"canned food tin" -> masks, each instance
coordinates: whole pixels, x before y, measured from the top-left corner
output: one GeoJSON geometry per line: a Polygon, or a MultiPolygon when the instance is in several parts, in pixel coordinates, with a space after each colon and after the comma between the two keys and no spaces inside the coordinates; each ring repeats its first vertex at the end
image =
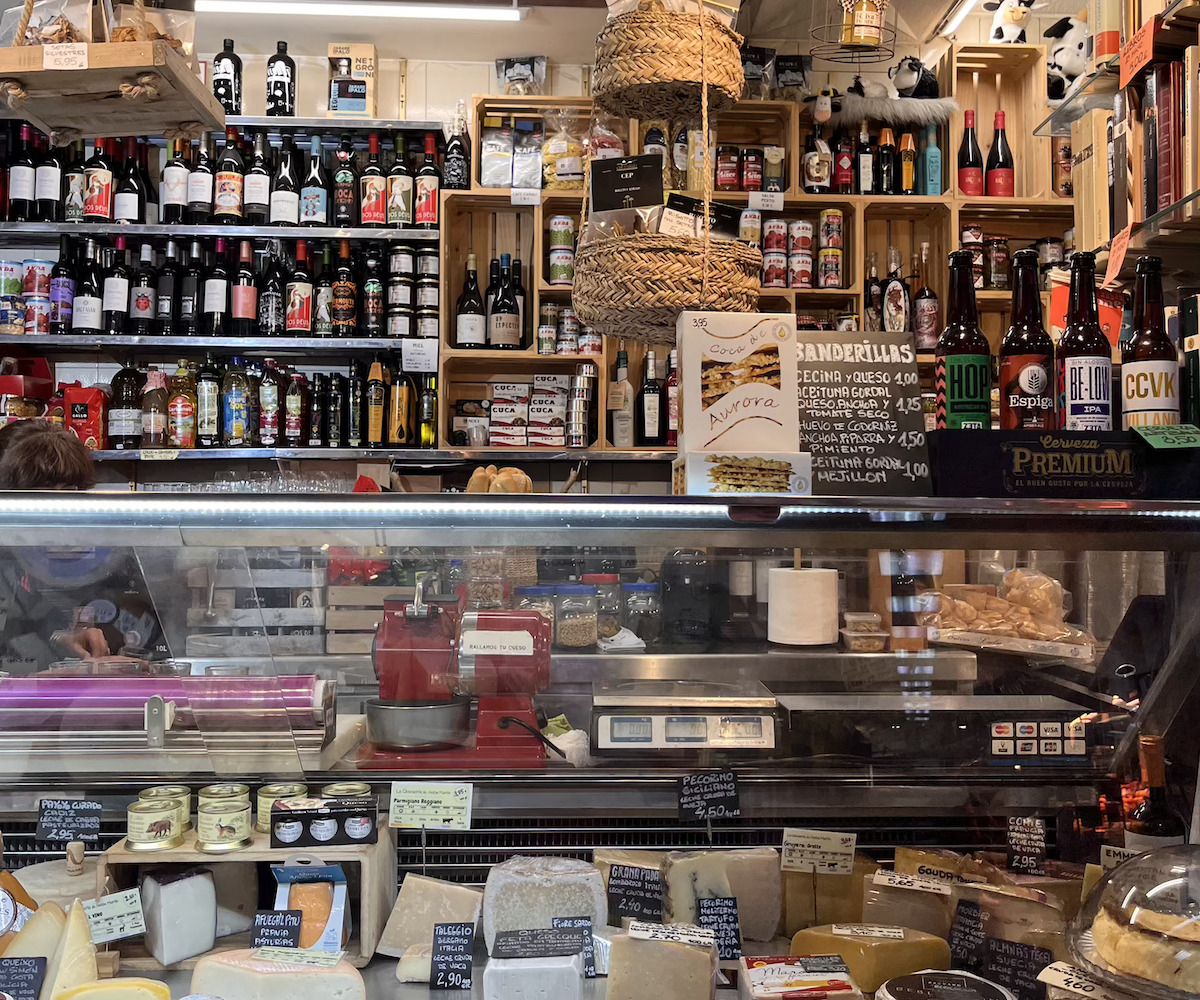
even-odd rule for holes
{"type": "Polygon", "coordinates": [[[574,355],[579,353],[579,335],[578,331],[571,331],[564,329],[560,329],[557,334],[555,345],[555,355],[574,355]]]}
{"type": "Polygon", "coordinates": [[[206,853],[227,853],[247,847],[252,842],[251,817],[251,807],[248,800],[232,799],[207,802],[199,807],[197,813],[197,828],[195,844],[197,850],[206,853]]]}
{"type": "Polygon", "coordinates": [[[371,786],[364,782],[355,782],[348,781],[328,784],[322,787],[320,791],[320,798],[355,798],[368,797],[372,795],[371,786]]]}
{"type": "Polygon", "coordinates": [[[572,333],[578,335],[580,326],[577,314],[573,307],[565,306],[561,308],[558,327],[560,332],[572,333]]]}
{"type": "Polygon", "coordinates": [[[413,305],[414,291],[416,284],[415,279],[410,276],[393,276],[388,283],[386,297],[386,304],[388,308],[402,306],[409,307],[413,305]]]}
{"type": "Polygon", "coordinates": [[[858,327],[858,321],[857,314],[853,313],[838,313],[836,319],[836,325],[835,329],[840,332],[854,332],[858,327]]]}
{"type": "Polygon", "coordinates": [[[554,248],[563,248],[574,249],[575,243],[575,226],[574,219],[568,216],[555,216],[550,219],[549,226],[549,247],[554,248]]]}
{"type": "Polygon", "coordinates": [[[836,248],[821,248],[818,253],[817,263],[818,283],[819,288],[842,288],[842,269],[843,251],[836,248]]]}
{"type": "Polygon", "coordinates": [[[549,285],[568,286],[573,285],[575,262],[575,250],[563,248],[555,248],[549,252],[549,285]]]}
{"type": "Polygon", "coordinates": [[[811,252],[804,251],[791,254],[788,259],[788,283],[790,288],[797,289],[811,289],[813,284],[813,257],[811,252]]]}
{"type": "Polygon", "coordinates": [[[126,848],[131,851],[159,851],[182,846],[185,836],[179,826],[179,815],[184,806],[179,799],[164,798],[149,800],[139,800],[127,806],[127,827],[126,848]]]}
{"type": "Polygon", "coordinates": [[[438,338],[440,330],[440,317],[438,308],[424,307],[416,310],[416,336],[422,338],[438,338]]]}
{"type": "Polygon", "coordinates": [[[556,353],[557,331],[554,325],[543,324],[539,326],[537,333],[537,350],[539,355],[553,355],[556,353]]]}
{"type": "Polygon", "coordinates": [[[811,251],[813,247],[814,225],[811,220],[798,220],[790,223],[788,227],[788,243],[789,253],[794,253],[802,251],[811,251]]]}
{"type": "Polygon", "coordinates": [[[22,292],[27,295],[43,295],[48,296],[50,291],[50,274],[55,263],[48,260],[28,259],[23,262],[22,277],[22,292]]]}
{"type": "Polygon", "coordinates": [[[187,785],[169,785],[157,786],[142,790],[139,794],[139,800],[146,801],[156,801],[164,799],[175,799],[179,801],[181,806],[179,827],[182,832],[186,832],[192,828],[190,817],[191,813],[192,795],[191,790],[187,785]]]}
{"type": "Polygon", "coordinates": [[[387,310],[386,327],[387,336],[399,338],[412,336],[414,327],[414,314],[411,308],[402,307],[387,310]]]}
{"type": "Polygon", "coordinates": [[[198,793],[198,801],[197,814],[204,805],[214,802],[224,802],[232,800],[240,800],[250,804],[250,791],[247,785],[240,783],[221,783],[202,787],[198,793]]]}
{"type": "Polygon", "coordinates": [[[257,793],[257,812],[255,830],[264,833],[269,833],[271,824],[271,808],[276,800],[285,798],[302,797],[307,797],[307,784],[292,782],[282,782],[262,786],[257,793]]]}
{"type": "Polygon", "coordinates": [[[2,295],[0,299],[0,333],[11,335],[23,335],[25,327],[25,301],[20,295],[2,295]]]}
{"type": "Polygon", "coordinates": [[[578,350],[580,354],[591,355],[599,355],[603,353],[603,339],[602,335],[595,331],[588,328],[583,328],[578,338],[578,350]]]}
{"type": "Polygon", "coordinates": [[[439,289],[439,280],[431,277],[422,277],[416,281],[416,304],[418,309],[430,307],[438,308],[440,304],[439,289]]]}
{"type": "Polygon", "coordinates": [[[38,295],[26,295],[25,300],[24,335],[44,335],[49,333],[50,313],[50,300],[48,296],[38,295]]]}
{"type": "Polygon", "coordinates": [[[1039,263],[1043,265],[1061,263],[1064,257],[1063,242],[1060,238],[1042,238],[1037,241],[1035,245],[1038,253],[1039,263]]]}
{"type": "Polygon", "coordinates": [[[763,223],[761,210],[748,208],[741,212],[739,228],[739,240],[756,246],[761,243],[763,223]]]}
{"type": "Polygon", "coordinates": [[[394,276],[402,275],[407,276],[414,276],[416,269],[416,255],[413,246],[401,244],[391,246],[389,254],[389,273],[394,276]]]}
{"type": "Polygon", "coordinates": [[[586,433],[575,433],[569,432],[565,435],[566,447],[573,449],[580,449],[589,447],[590,443],[590,434],[586,433]]]}
{"type": "Polygon", "coordinates": [[[436,278],[440,276],[440,262],[437,247],[423,246],[416,253],[417,277],[431,276],[436,278]]]}
{"type": "Polygon", "coordinates": [[[763,254],[763,271],[761,284],[762,288],[781,288],[786,287],[788,270],[788,257],[783,251],[770,251],[763,254]]]}
{"type": "Polygon", "coordinates": [[[0,260],[0,295],[18,295],[22,292],[24,269],[20,262],[8,260],[0,260]]]}
{"type": "Polygon", "coordinates": [[[539,325],[544,326],[549,326],[557,328],[560,314],[560,307],[557,303],[551,302],[543,302],[540,307],[539,312],[539,325]]]}
{"type": "Polygon", "coordinates": [[[964,249],[975,244],[982,244],[983,240],[983,227],[979,224],[968,223],[961,226],[960,233],[960,243],[964,249]]]}
{"type": "Polygon", "coordinates": [[[820,212],[819,220],[819,249],[843,249],[844,213],[839,209],[827,209],[820,212]]]}
{"type": "Polygon", "coordinates": [[[786,220],[779,218],[764,219],[763,226],[763,251],[787,251],[788,226],[786,220]]]}

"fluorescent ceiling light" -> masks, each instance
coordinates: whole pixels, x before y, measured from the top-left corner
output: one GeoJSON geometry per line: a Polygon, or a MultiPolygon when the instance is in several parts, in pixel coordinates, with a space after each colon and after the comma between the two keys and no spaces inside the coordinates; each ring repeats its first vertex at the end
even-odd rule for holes
{"type": "MultiPolygon", "coordinates": [[[[963,0],[950,18],[941,32],[943,36],[948,37],[954,33],[969,13],[974,9],[979,0],[963,0]]],[[[196,8],[199,9],[199,1],[196,8]]]]}
{"type": "Polygon", "coordinates": [[[299,15],[337,17],[366,17],[515,22],[524,19],[525,11],[515,7],[422,3],[376,3],[363,0],[344,0],[340,2],[321,2],[317,0],[216,0],[196,0],[195,7],[196,12],[232,14],[244,14],[299,15]]]}

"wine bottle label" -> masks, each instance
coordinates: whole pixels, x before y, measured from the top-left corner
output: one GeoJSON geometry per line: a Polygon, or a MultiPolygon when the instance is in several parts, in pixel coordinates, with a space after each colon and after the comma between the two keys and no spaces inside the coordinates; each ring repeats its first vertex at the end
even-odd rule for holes
{"type": "Polygon", "coordinates": [[[873,157],[869,154],[859,154],[858,159],[858,189],[860,194],[868,194],[873,193],[874,181],[874,174],[873,157]]]}
{"type": "Polygon", "coordinates": [[[961,193],[966,196],[974,197],[983,196],[984,192],[984,181],[982,168],[976,167],[958,168],[958,186],[961,193]]]}
{"type": "Polygon", "coordinates": [[[220,387],[217,382],[205,380],[198,383],[196,412],[197,434],[202,441],[215,443],[220,433],[220,387]]]}
{"type": "Polygon", "coordinates": [[[160,320],[166,320],[170,318],[173,310],[174,298],[174,292],[173,283],[169,282],[160,282],[157,291],[157,315],[160,320]]]}
{"type": "Polygon", "coordinates": [[[84,221],[85,216],[85,197],[86,181],[85,174],[81,172],[68,172],[65,179],[64,216],[65,221],[74,222],[84,221]]]}
{"type": "Polygon", "coordinates": [[[223,404],[223,443],[229,447],[238,447],[246,443],[248,425],[249,405],[246,388],[234,386],[224,393],[223,404]]]}
{"type": "Polygon", "coordinates": [[[144,207],[145,225],[158,225],[160,222],[160,216],[159,205],[151,201],[147,201],[144,207]]]}
{"type": "Polygon", "coordinates": [[[510,314],[493,312],[488,321],[488,343],[494,347],[518,346],[520,342],[520,331],[519,316],[510,314]]]}
{"type": "Polygon", "coordinates": [[[667,425],[669,431],[678,431],[679,421],[679,388],[677,384],[667,386],[667,425]]]}
{"type": "Polygon", "coordinates": [[[26,165],[12,165],[9,170],[9,200],[34,200],[36,191],[35,167],[26,165]]]}
{"type": "Polygon", "coordinates": [[[142,413],[140,408],[133,409],[115,408],[109,410],[108,419],[108,430],[110,437],[134,437],[140,435],[142,427],[142,413]]]}
{"type": "Polygon", "coordinates": [[[1059,364],[1058,381],[1059,405],[1059,425],[1061,429],[1075,431],[1112,431],[1111,389],[1112,373],[1111,360],[1103,357],[1077,357],[1066,359],[1059,364]]]}
{"type": "Polygon", "coordinates": [[[991,429],[990,358],[986,355],[964,355],[938,356],[935,364],[936,410],[938,429],[991,429]]]}
{"type": "Polygon", "coordinates": [[[1055,421],[1051,359],[1046,355],[1015,355],[1001,358],[999,371],[1000,407],[1000,426],[1002,430],[1051,430],[1055,421]]]}
{"type": "Polygon", "coordinates": [[[57,202],[61,195],[62,170],[56,165],[44,165],[37,167],[35,181],[36,197],[39,201],[43,200],[57,202]]]}
{"type": "Polygon", "coordinates": [[[456,344],[461,347],[465,346],[470,347],[483,346],[485,342],[485,320],[483,316],[475,314],[458,314],[456,322],[456,344]]]}
{"type": "Polygon", "coordinates": [[[331,336],[333,332],[334,295],[332,286],[324,286],[314,288],[313,323],[312,333],[316,336],[331,336]]]}
{"type": "Polygon", "coordinates": [[[849,187],[853,185],[853,157],[849,151],[842,151],[837,154],[834,163],[834,183],[839,186],[849,187]]]}
{"type": "Polygon", "coordinates": [[[303,399],[301,393],[289,391],[285,397],[284,416],[285,435],[290,439],[299,440],[303,434],[305,413],[304,415],[303,399]]]}
{"type": "Polygon", "coordinates": [[[643,414],[644,432],[647,437],[657,437],[659,430],[660,410],[660,397],[653,393],[647,393],[643,398],[643,414]]]}
{"type": "Polygon", "coordinates": [[[414,184],[412,176],[407,175],[391,176],[387,179],[388,200],[387,207],[387,221],[389,225],[400,227],[411,226],[413,222],[413,210],[414,184]]]}
{"type": "Polygon", "coordinates": [[[237,84],[237,72],[233,60],[219,55],[213,59],[212,72],[213,94],[224,109],[226,114],[233,115],[241,114],[236,97],[238,89],[237,84]]]}
{"type": "Polygon", "coordinates": [[[220,314],[226,311],[229,284],[227,280],[219,278],[210,278],[205,280],[203,295],[203,312],[207,314],[220,314]]]}
{"type": "Polygon", "coordinates": [[[198,312],[199,289],[193,279],[185,279],[182,288],[180,298],[180,318],[187,321],[194,320],[198,312]]]}
{"type": "Polygon", "coordinates": [[[264,289],[258,300],[258,312],[259,334],[263,336],[277,335],[284,330],[285,322],[283,296],[279,291],[272,289],[264,289]]]}
{"type": "Polygon", "coordinates": [[[329,198],[328,193],[323,187],[312,186],[303,188],[299,208],[302,223],[310,225],[324,225],[328,223],[329,198]]]}
{"type": "Polygon", "coordinates": [[[335,221],[341,224],[352,222],[354,215],[354,205],[357,194],[354,188],[354,178],[352,170],[345,168],[340,168],[334,172],[333,202],[335,221]]]}
{"type": "Polygon", "coordinates": [[[243,197],[244,179],[242,174],[236,171],[230,171],[222,170],[217,173],[215,183],[215,197],[214,208],[215,214],[241,218],[243,210],[243,197]]]}
{"type": "Polygon", "coordinates": [[[906,332],[909,328],[909,304],[902,281],[889,281],[883,290],[882,313],[883,330],[893,332],[906,332]]]}
{"type": "Polygon", "coordinates": [[[385,225],[387,216],[386,193],[386,179],[382,176],[365,176],[360,179],[360,219],[362,225],[385,225]]]}
{"type": "Polygon", "coordinates": [[[72,329],[99,330],[102,326],[102,317],[103,307],[102,300],[99,296],[76,295],[73,301],[72,324],[72,329]]]}
{"type": "Polygon", "coordinates": [[[112,218],[112,187],[113,175],[109,169],[91,168],[86,171],[86,187],[84,195],[84,217],[107,220],[112,218]]]}
{"type": "Polygon", "coordinates": [[[232,288],[232,314],[234,318],[253,321],[258,317],[258,295],[257,288],[253,285],[237,285],[232,288]]]}
{"type": "Polygon", "coordinates": [[[1127,827],[1124,836],[1126,849],[1141,852],[1151,851],[1159,848],[1184,844],[1187,840],[1182,834],[1174,836],[1157,836],[1138,833],[1131,831],[1127,827]]]}
{"type": "Polygon", "coordinates": [[[827,147],[824,152],[819,150],[806,152],[803,159],[803,184],[807,187],[827,187],[830,183],[831,166],[832,162],[827,147]]]}
{"type": "Polygon", "coordinates": [[[986,192],[988,197],[1013,197],[1015,193],[1015,177],[1013,168],[997,168],[988,171],[986,177],[986,192]]]}
{"type": "Polygon", "coordinates": [[[290,67],[282,59],[268,63],[268,75],[266,91],[266,112],[268,116],[289,116],[294,115],[292,96],[294,84],[290,67]]]}
{"type": "Polygon", "coordinates": [[[50,279],[50,323],[70,324],[73,314],[73,302],[75,295],[76,283],[72,278],[59,277],[50,279]]]}
{"type": "Polygon", "coordinates": [[[168,406],[167,430],[171,446],[178,448],[194,448],[196,443],[196,420],[195,407],[190,397],[181,395],[170,399],[168,406]]]}
{"type": "Polygon", "coordinates": [[[279,432],[279,395],[278,388],[275,384],[264,381],[261,386],[259,394],[259,439],[266,446],[272,446],[277,439],[279,432]]]}
{"type": "Polygon", "coordinates": [[[417,225],[438,225],[439,201],[439,182],[437,177],[423,176],[415,178],[415,221],[417,225]]]}
{"type": "Polygon", "coordinates": [[[286,297],[286,329],[289,333],[293,332],[307,334],[312,331],[313,311],[313,285],[308,282],[297,282],[288,282],[286,297]]]}
{"type": "Polygon", "coordinates": [[[151,321],[155,318],[157,310],[156,290],[145,286],[134,286],[130,293],[129,310],[131,318],[140,320],[151,321]]]}
{"type": "Polygon", "coordinates": [[[343,329],[356,326],[356,286],[350,282],[339,281],[332,284],[332,317],[333,323],[343,329]]]}
{"type": "Polygon", "coordinates": [[[137,193],[116,193],[114,201],[113,212],[114,219],[134,223],[140,223],[139,199],[137,193]]]}
{"type": "Polygon", "coordinates": [[[1179,366],[1174,360],[1127,362],[1121,368],[1123,396],[1122,412],[1124,429],[1129,430],[1136,427],[1174,425],[1180,423],[1179,384],[1179,366]]]}
{"type": "Polygon", "coordinates": [[[103,286],[103,308],[105,312],[112,311],[124,313],[128,310],[130,284],[128,279],[116,276],[110,276],[105,279],[103,286]]]}
{"type": "Polygon", "coordinates": [[[191,171],[185,166],[169,164],[163,171],[160,189],[160,199],[164,206],[170,205],[182,207],[188,205],[188,184],[191,171]]]}
{"type": "Polygon", "coordinates": [[[270,202],[270,178],[263,174],[248,174],[244,177],[243,186],[244,205],[246,209],[254,208],[266,211],[270,202]]]}
{"type": "Polygon", "coordinates": [[[929,298],[918,298],[914,304],[914,320],[913,324],[917,350],[931,350],[935,347],[940,331],[940,317],[937,299],[929,298]]]}
{"type": "Polygon", "coordinates": [[[187,189],[188,204],[199,210],[209,209],[212,205],[214,177],[211,173],[195,171],[189,174],[187,189]]]}
{"type": "Polygon", "coordinates": [[[299,195],[295,192],[281,191],[277,190],[271,194],[269,220],[271,224],[299,224],[299,195]]]}

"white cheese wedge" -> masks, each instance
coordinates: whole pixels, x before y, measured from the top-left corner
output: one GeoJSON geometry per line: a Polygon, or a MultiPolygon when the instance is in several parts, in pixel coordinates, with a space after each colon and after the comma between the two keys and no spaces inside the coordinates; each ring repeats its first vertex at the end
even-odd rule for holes
{"type": "Polygon", "coordinates": [[[716,985],[717,953],[715,948],[700,948],[676,942],[635,938],[625,934],[612,938],[606,997],[611,1000],[705,1000],[714,996],[716,985]]]}
{"type": "Polygon", "coordinates": [[[66,914],[57,903],[49,902],[41,905],[33,914],[4,951],[4,957],[11,958],[45,957],[48,961],[54,955],[66,922],[66,914]]]}
{"type": "Polygon", "coordinates": [[[216,899],[216,916],[215,937],[219,939],[226,936],[250,930],[253,926],[255,912],[258,908],[258,887],[257,866],[251,863],[222,862],[211,867],[216,899]]]}
{"type": "Polygon", "coordinates": [[[778,851],[771,847],[724,851],[692,852],[672,852],[664,857],[661,868],[664,885],[664,922],[698,923],[696,899],[734,897],[738,900],[738,916],[743,939],[767,942],[776,936],[782,914],[783,891],[778,851]]]}
{"type": "Polygon", "coordinates": [[[145,943],[152,956],[163,966],[169,966],[212,950],[215,939],[216,917],[216,897],[213,877],[210,871],[205,869],[188,871],[149,871],[141,882],[142,906],[146,924],[145,943]]]}
{"type": "Polygon", "coordinates": [[[118,978],[84,985],[67,991],[59,995],[59,1000],[171,1000],[170,990],[163,982],[141,978],[118,978]]]}
{"type": "Polygon", "coordinates": [[[582,956],[578,953],[570,956],[508,959],[490,959],[483,970],[484,1000],[580,1000],[582,989],[582,956]]]}
{"type": "Polygon", "coordinates": [[[595,960],[595,967],[598,975],[608,975],[611,963],[611,953],[612,941],[619,936],[624,936],[627,932],[623,929],[612,927],[593,928],[592,936],[595,960]]]}
{"type": "Polygon", "coordinates": [[[726,898],[732,895],[725,864],[720,852],[709,852],[671,852],[664,858],[660,869],[664,885],[663,900],[664,904],[663,923],[697,924],[697,898],[726,898]]]}
{"type": "Polygon", "coordinates": [[[60,1000],[60,995],[70,989],[97,981],[99,977],[95,951],[87,918],[82,903],[76,899],[68,912],[63,932],[50,959],[39,1000],[60,1000]]]}
{"type": "Polygon", "coordinates": [[[378,953],[399,958],[396,975],[400,982],[429,982],[434,924],[451,923],[477,924],[483,900],[483,893],[476,889],[411,873],[405,877],[377,948],[378,953]]]}
{"type": "Polygon", "coordinates": [[[550,928],[554,917],[590,917],[594,928],[607,923],[607,901],[600,871],[591,864],[573,859],[552,857],[517,857],[492,867],[486,881],[483,905],[483,926],[486,945],[490,955],[497,933],[510,930],[550,928]]]}
{"type": "Polygon", "coordinates": [[[257,959],[250,950],[235,950],[203,956],[193,970],[190,989],[192,994],[207,995],[225,1000],[366,1000],[366,991],[360,972],[344,959],[331,968],[273,962],[257,959]]]}

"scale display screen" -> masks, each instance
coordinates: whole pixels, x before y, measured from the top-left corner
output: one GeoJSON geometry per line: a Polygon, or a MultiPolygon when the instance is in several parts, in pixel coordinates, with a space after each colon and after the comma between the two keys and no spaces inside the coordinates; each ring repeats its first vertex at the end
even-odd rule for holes
{"type": "Polygon", "coordinates": [[[652,742],[653,728],[651,717],[615,717],[610,720],[610,738],[615,743],[648,743],[652,742]]]}
{"type": "Polygon", "coordinates": [[[720,734],[723,738],[736,739],[760,739],[763,733],[761,717],[722,717],[720,721],[720,734]]]}
{"type": "Polygon", "coordinates": [[[700,716],[668,716],[665,723],[665,734],[667,742],[704,742],[708,736],[708,721],[706,717],[700,716]]]}

